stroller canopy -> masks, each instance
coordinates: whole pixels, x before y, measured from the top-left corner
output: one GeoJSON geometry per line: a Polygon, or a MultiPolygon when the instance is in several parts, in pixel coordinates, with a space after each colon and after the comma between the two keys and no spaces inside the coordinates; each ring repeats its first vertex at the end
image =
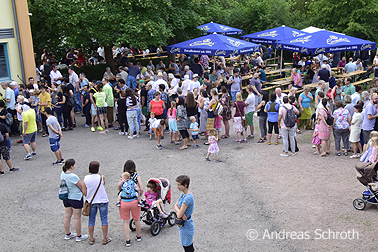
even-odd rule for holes
{"type": "Polygon", "coordinates": [[[155,183],[157,186],[157,190],[160,190],[160,195],[162,200],[167,200],[170,205],[171,201],[171,188],[169,180],[165,178],[151,178],[146,182],[149,183],[155,183]]]}

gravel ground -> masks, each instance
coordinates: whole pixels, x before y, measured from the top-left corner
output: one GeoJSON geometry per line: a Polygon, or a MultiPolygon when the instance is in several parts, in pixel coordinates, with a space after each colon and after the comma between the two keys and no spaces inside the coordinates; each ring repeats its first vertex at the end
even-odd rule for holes
{"type": "MultiPolygon", "coordinates": [[[[148,226],[142,225],[142,242],[133,241],[130,248],[125,247],[125,238],[116,202],[116,185],[125,160],[134,159],[144,184],[150,177],[164,177],[170,179],[172,186],[172,204],[165,207],[171,212],[179,195],[174,180],[178,175],[187,174],[191,179],[190,188],[195,198],[195,210],[193,216],[195,227],[194,245],[197,251],[355,251],[357,247],[361,250],[374,251],[373,241],[377,234],[373,227],[378,224],[375,218],[378,210],[370,204],[364,211],[355,210],[352,204],[354,199],[361,196],[364,188],[356,179],[354,167],[359,161],[344,156],[338,157],[334,155],[334,143],[331,144],[331,155],[323,158],[312,155],[311,140],[312,132],[308,131],[298,135],[300,152],[295,156],[281,157],[283,147],[282,140],[278,146],[257,143],[259,132],[253,140],[240,144],[235,142],[236,136],[232,131],[230,139],[221,140],[219,144],[221,163],[204,161],[207,150],[201,139],[202,149],[178,150],[177,146],[170,144],[168,134],[162,142],[163,150],[156,150],[155,141],[150,141],[144,131],[140,139],[128,139],[112,129],[104,136],[79,127],[71,132],[64,132],[61,144],[64,158],[75,158],[77,165],[75,172],[82,180],[87,173],[89,161],[100,161],[100,173],[106,176],[106,189],[109,199],[109,236],[114,240],[106,246],[101,245],[102,236],[99,215],[96,220],[95,233],[96,243],[90,247],[87,241],[78,243],[73,240],[65,241],[63,225],[64,211],[62,203],[58,198],[59,178],[62,166],[50,166],[55,158],[49,147],[47,138],[37,137],[37,156],[29,161],[22,160],[25,154],[22,146],[16,143],[18,137],[12,137],[13,151],[11,155],[14,166],[20,168],[20,172],[0,177],[2,233],[0,240],[0,251],[59,251],[68,250],[85,251],[121,251],[129,248],[135,251],[146,251],[161,248],[165,251],[181,251],[177,227],[164,226],[158,236],[151,237],[148,226]]],[[[82,217],[83,234],[87,233],[87,217],[82,217]]],[[[77,117],[79,126],[83,123],[83,117],[77,117]]],[[[3,168],[7,171],[6,163],[3,168]]]]}

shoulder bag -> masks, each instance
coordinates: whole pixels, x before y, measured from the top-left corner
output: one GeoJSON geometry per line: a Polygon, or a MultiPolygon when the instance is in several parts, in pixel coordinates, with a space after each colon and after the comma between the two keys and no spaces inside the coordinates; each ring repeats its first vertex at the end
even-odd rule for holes
{"type": "Polygon", "coordinates": [[[100,181],[98,186],[92,198],[90,203],[88,203],[87,199],[84,204],[83,211],[83,215],[85,216],[89,216],[91,207],[91,205],[98,191],[102,181],[102,176],[100,176],[100,181]]]}

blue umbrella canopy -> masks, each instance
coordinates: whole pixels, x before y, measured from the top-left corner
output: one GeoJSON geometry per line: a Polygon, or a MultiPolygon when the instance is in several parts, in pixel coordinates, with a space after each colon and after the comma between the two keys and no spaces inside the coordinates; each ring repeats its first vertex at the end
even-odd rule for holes
{"type": "Polygon", "coordinates": [[[197,27],[205,32],[205,34],[210,34],[215,33],[225,35],[243,35],[243,30],[223,25],[216,23],[211,22],[197,27]]]}
{"type": "Polygon", "coordinates": [[[280,26],[282,27],[278,27],[258,32],[250,34],[240,37],[242,39],[246,41],[263,44],[273,44],[278,41],[289,39],[292,39],[308,34],[308,33],[295,29],[285,26],[280,26]]]}
{"type": "Polygon", "coordinates": [[[332,52],[351,51],[370,50],[374,50],[376,46],[376,43],[370,41],[364,40],[346,35],[325,30],[324,30],[309,34],[293,39],[288,39],[283,41],[279,41],[275,43],[276,49],[286,50],[299,52],[307,54],[311,53],[315,54],[332,52]]]}
{"type": "Polygon", "coordinates": [[[260,52],[261,46],[256,44],[237,39],[219,34],[211,34],[205,36],[190,40],[180,43],[172,45],[167,47],[167,52],[179,54],[179,53],[190,54],[199,54],[221,56],[228,56],[231,54],[236,55],[256,52],[260,52]]]}

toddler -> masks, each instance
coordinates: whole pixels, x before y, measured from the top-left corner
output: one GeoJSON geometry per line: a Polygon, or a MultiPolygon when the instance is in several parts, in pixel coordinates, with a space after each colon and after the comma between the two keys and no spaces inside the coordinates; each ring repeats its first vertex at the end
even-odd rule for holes
{"type": "Polygon", "coordinates": [[[171,103],[171,108],[168,109],[168,122],[170,134],[170,143],[173,143],[172,138],[174,135],[175,145],[179,145],[180,144],[178,141],[178,132],[176,118],[176,111],[177,111],[176,107],[176,103],[177,102],[173,101],[171,103]]]}
{"type": "Polygon", "coordinates": [[[196,118],[193,116],[191,116],[190,119],[191,123],[190,125],[190,129],[192,136],[192,138],[194,146],[195,149],[199,147],[200,147],[198,143],[199,143],[199,126],[197,122],[196,123],[196,118]]]}
{"type": "Polygon", "coordinates": [[[319,138],[319,129],[321,120],[322,119],[318,118],[316,119],[317,123],[315,127],[315,130],[314,130],[312,143],[316,146],[316,152],[314,152],[314,155],[319,155],[320,153],[321,140],[319,138]]]}
{"type": "Polygon", "coordinates": [[[162,199],[158,199],[158,193],[156,189],[156,184],[154,183],[149,182],[146,187],[147,187],[147,191],[145,193],[146,204],[148,204],[152,209],[155,205],[156,206],[159,212],[159,215],[163,218],[167,218],[169,214],[169,213],[164,210],[164,205],[162,199]]]}
{"type": "Polygon", "coordinates": [[[377,162],[378,152],[378,137],[374,137],[371,139],[372,145],[372,150],[371,154],[369,158],[369,162],[373,163],[376,162],[377,162]]]}
{"type": "MultiPolygon", "coordinates": [[[[132,180],[131,179],[131,175],[129,172],[125,172],[121,174],[121,179],[118,183],[118,185],[123,186],[126,182],[130,184],[131,185],[133,185],[134,189],[136,192],[137,193],[138,205],[140,205],[140,189],[136,183],[132,180]]],[[[120,207],[121,203],[121,194],[122,190],[121,190],[118,195],[118,197],[116,205],[118,207],[120,207]]]]}
{"type": "Polygon", "coordinates": [[[362,156],[361,155],[360,161],[367,163],[369,162],[369,159],[372,153],[372,138],[377,137],[378,137],[378,132],[376,131],[372,131],[370,134],[370,139],[367,144],[368,148],[367,149],[362,156]]]}
{"type": "Polygon", "coordinates": [[[156,120],[154,112],[151,112],[150,115],[150,119],[148,120],[150,127],[149,132],[150,136],[150,140],[152,140],[153,131],[152,126],[152,125],[157,119],[156,120]]]}
{"type": "Polygon", "coordinates": [[[210,154],[213,153],[214,153],[217,161],[220,162],[222,161],[218,158],[218,153],[219,149],[217,144],[218,138],[218,133],[217,129],[213,128],[212,127],[209,131],[208,142],[210,143],[208,149],[208,153],[205,159],[208,161],[212,161],[209,158],[210,154]]]}
{"type": "Polygon", "coordinates": [[[164,132],[164,129],[165,119],[155,119],[155,121],[154,121],[150,124],[152,129],[155,134],[155,138],[157,139],[157,146],[156,146],[160,151],[163,147],[160,143],[160,141],[162,136],[162,132],[164,132]]]}

